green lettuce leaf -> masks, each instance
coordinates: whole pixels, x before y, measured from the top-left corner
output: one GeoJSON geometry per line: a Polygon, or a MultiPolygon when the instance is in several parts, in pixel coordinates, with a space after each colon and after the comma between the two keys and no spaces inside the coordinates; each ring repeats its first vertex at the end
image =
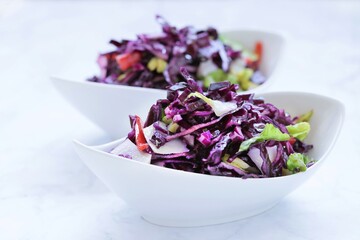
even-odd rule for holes
{"type": "Polygon", "coordinates": [[[286,127],[290,135],[291,136],[298,139],[298,140],[302,140],[301,141],[305,139],[310,131],[311,128],[309,123],[307,122],[302,122],[292,125],[290,125],[286,127]]]}
{"type": "Polygon", "coordinates": [[[277,128],[272,124],[266,124],[263,130],[260,134],[260,135],[254,137],[242,142],[240,146],[239,152],[244,151],[245,151],[249,148],[251,144],[268,140],[282,141],[286,141],[290,139],[290,138],[289,134],[283,133],[277,128]]]}
{"type": "Polygon", "coordinates": [[[227,76],[227,74],[221,69],[217,69],[219,70],[216,70],[208,74],[207,77],[211,77],[215,82],[220,82],[225,80],[227,76]]]}
{"type": "Polygon", "coordinates": [[[312,110],[308,112],[299,116],[296,120],[297,123],[304,122],[309,122],[313,114],[313,110],[312,110]]]}
{"type": "Polygon", "coordinates": [[[245,151],[249,149],[250,145],[256,142],[260,142],[260,137],[258,136],[256,137],[254,137],[242,142],[239,149],[240,152],[245,151]]]}
{"type": "Polygon", "coordinates": [[[307,167],[306,168],[306,164],[310,161],[308,157],[300,153],[292,153],[294,154],[290,154],[286,163],[287,167],[288,170],[294,173],[294,172],[301,171],[301,172],[306,171],[307,167]]]}

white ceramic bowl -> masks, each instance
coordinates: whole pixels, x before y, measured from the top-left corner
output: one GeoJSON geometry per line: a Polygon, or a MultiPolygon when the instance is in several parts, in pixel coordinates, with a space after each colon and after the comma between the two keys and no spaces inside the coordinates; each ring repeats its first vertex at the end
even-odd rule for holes
{"type": "Polygon", "coordinates": [[[136,210],[148,221],[156,224],[170,226],[198,226],[222,223],[252,216],[260,213],[272,207],[288,194],[310,178],[324,161],[327,155],[334,146],[341,128],[344,116],[344,105],[336,100],[318,95],[307,93],[283,92],[285,93],[271,93],[261,94],[267,101],[287,110],[287,112],[295,116],[313,109],[314,114],[311,120],[311,131],[306,142],[314,144],[314,148],[309,154],[318,161],[305,172],[283,177],[259,179],[246,179],[205,175],[170,169],[131,160],[107,153],[115,147],[122,139],[100,146],[90,147],[75,141],[75,147],[78,154],[83,161],[109,188],[136,210]]]}
{"type": "MultiPolygon", "coordinates": [[[[96,83],[88,82],[85,79],[90,76],[85,76],[79,81],[66,79],[58,77],[52,77],[53,83],[60,93],[76,108],[89,119],[101,128],[114,139],[125,135],[130,128],[129,121],[126,116],[136,114],[143,118],[147,115],[148,109],[159,99],[166,97],[166,91],[153,89],[96,83]]],[[[254,92],[259,92],[269,86],[273,80],[273,75],[282,53],[284,45],[284,38],[278,34],[262,31],[257,31],[246,30],[242,31],[230,31],[222,34],[229,38],[237,40],[242,43],[245,48],[252,49],[256,41],[262,41],[264,49],[263,59],[260,65],[260,69],[267,79],[264,84],[252,90],[254,92]]]]}

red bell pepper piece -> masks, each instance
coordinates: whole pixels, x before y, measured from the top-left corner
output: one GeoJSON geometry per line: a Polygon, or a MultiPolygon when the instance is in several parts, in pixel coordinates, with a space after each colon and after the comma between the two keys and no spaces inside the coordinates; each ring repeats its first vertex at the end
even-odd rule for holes
{"type": "Polygon", "coordinates": [[[256,42],[254,52],[257,56],[258,58],[257,63],[258,61],[258,65],[260,63],[262,58],[263,52],[263,47],[262,42],[256,42]]]}
{"type": "Polygon", "coordinates": [[[296,141],[297,140],[293,137],[292,136],[289,140],[289,142],[292,146],[296,141]]]}
{"type": "Polygon", "coordinates": [[[146,139],[144,135],[143,129],[140,117],[136,115],[135,118],[135,132],[136,136],[135,139],[137,147],[140,151],[143,151],[148,148],[148,145],[146,139]]]}
{"type": "Polygon", "coordinates": [[[122,71],[124,71],[130,68],[135,64],[139,62],[141,59],[141,54],[138,52],[133,52],[131,53],[127,53],[121,54],[117,56],[116,55],[116,60],[119,67],[122,71]]]}

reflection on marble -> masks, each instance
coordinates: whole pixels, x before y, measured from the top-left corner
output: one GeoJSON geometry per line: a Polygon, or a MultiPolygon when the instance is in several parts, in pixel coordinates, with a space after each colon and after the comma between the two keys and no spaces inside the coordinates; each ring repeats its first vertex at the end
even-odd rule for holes
{"type": "Polygon", "coordinates": [[[0,16],[0,166],[0,240],[77,239],[152,239],[157,240],[204,239],[208,240],[267,239],[359,239],[360,231],[357,225],[360,219],[360,193],[358,174],[360,163],[357,150],[360,143],[359,111],[360,67],[360,3],[353,1],[325,1],[258,2],[254,4],[247,2],[186,2],[182,3],[149,1],[143,2],[39,2],[35,1],[20,4],[0,16]],[[85,66],[92,65],[99,50],[108,48],[106,43],[110,37],[131,36],[138,32],[158,30],[154,21],[150,21],[155,13],[160,13],[178,25],[193,24],[199,26],[214,25],[223,29],[240,28],[260,28],[282,31],[287,35],[289,43],[276,81],[269,90],[298,90],[314,92],[332,96],[344,102],[348,110],[343,131],[337,144],[324,165],[312,179],[280,202],[276,207],[261,215],[244,220],[220,225],[197,228],[168,228],[149,224],[106,188],[82,163],[74,153],[70,140],[76,138],[95,143],[108,142],[107,136],[68,105],[53,89],[48,78],[50,74],[69,72],[81,77],[94,72],[85,66]]]}

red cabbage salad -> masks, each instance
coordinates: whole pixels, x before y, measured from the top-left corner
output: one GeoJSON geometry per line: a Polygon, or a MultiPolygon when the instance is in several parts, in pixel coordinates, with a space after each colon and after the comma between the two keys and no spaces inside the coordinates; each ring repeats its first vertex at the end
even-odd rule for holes
{"type": "Polygon", "coordinates": [[[144,124],[138,116],[130,116],[130,120],[132,129],[125,140],[113,149],[111,153],[134,160],[174,169],[203,174],[247,178],[277,177],[305,171],[315,162],[307,154],[313,146],[303,142],[310,130],[309,120],[312,115],[312,111],[296,117],[292,117],[282,110],[260,98],[255,98],[253,94],[237,94],[238,85],[227,82],[212,83],[205,93],[184,67],[179,70],[186,81],[175,84],[168,89],[167,99],[158,100],[151,108],[144,124]]]}
{"type": "Polygon", "coordinates": [[[100,54],[97,61],[101,71],[100,75],[93,77],[87,80],[94,82],[161,89],[165,89],[183,80],[178,69],[183,66],[194,76],[198,79],[198,83],[203,89],[207,89],[211,83],[226,81],[239,85],[238,91],[242,91],[252,89],[265,82],[265,78],[259,70],[259,65],[262,57],[263,47],[261,42],[255,42],[253,51],[249,51],[243,48],[241,44],[233,40],[220,36],[217,30],[211,27],[203,30],[197,30],[191,26],[184,27],[179,29],[171,25],[160,16],[156,16],[156,19],[162,28],[162,32],[158,34],[139,34],[135,40],[120,40],[122,41],[111,40],[110,43],[116,48],[112,51],[100,54]]]}

